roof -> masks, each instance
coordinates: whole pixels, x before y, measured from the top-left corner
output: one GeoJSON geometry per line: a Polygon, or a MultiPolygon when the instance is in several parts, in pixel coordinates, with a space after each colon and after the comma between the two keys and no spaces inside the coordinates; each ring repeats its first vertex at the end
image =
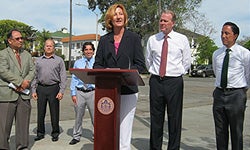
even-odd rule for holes
{"type": "MultiPolygon", "coordinates": [[[[84,35],[72,36],[72,41],[79,41],[92,40],[96,40],[96,34],[86,34],[84,35]]],[[[65,37],[61,39],[61,42],[66,43],[64,42],[69,42],[69,37],[65,37]]],[[[100,39],[100,35],[98,34],[97,40],[99,41],[100,39]]]]}
{"type": "Polygon", "coordinates": [[[68,37],[69,35],[69,33],[64,33],[61,31],[57,31],[52,33],[51,34],[52,37],[61,38],[68,37]]]}

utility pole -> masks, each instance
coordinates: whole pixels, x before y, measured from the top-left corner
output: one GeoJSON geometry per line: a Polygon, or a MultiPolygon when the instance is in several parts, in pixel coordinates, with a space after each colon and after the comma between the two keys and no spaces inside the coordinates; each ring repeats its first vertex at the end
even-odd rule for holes
{"type": "Polygon", "coordinates": [[[158,12],[160,16],[161,13],[161,0],[159,0],[158,3],[158,12]]]}
{"type": "MultiPolygon", "coordinates": [[[[161,0],[158,0],[158,15],[160,18],[161,12],[161,0]]],[[[159,27],[159,33],[161,31],[159,27]]]]}
{"type": "Polygon", "coordinates": [[[69,59],[68,70],[71,66],[71,56],[72,42],[72,0],[70,0],[70,28],[69,43],[69,59]]]}

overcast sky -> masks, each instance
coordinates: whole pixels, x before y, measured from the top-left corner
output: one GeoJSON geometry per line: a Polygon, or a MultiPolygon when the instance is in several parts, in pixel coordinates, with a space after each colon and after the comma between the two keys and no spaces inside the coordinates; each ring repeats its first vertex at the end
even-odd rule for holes
{"type": "MultiPolygon", "coordinates": [[[[44,29],[53,32],[57,31],[64,27],[69,28],[69,0],[1,0],[0,11],[0,20],[5,19],[17,20],[31,26],[40,31],[44,29]]],[[[240,40],[244,36],[250,37],[250,0],[203,0],[202,6],[199,10],[206,15],[208,19],[217,31],[212,38],[215,40],[217,46],[221,46],[220,37],[221,28],[223,24],[227,21],[231,21],[236,23],[240,28],[240,40]]],[[[87,34],[92,33],[96,33],[96,15],[84,6],[78,6],[74,4],[79,3],[87,4],[86,0],[73,0],[73,24],[72,31],[74,35],[87,34]]],[[[106,32],[101,30],[101,26],[99,24],[98,29],[98,33],[102,35],[106,32]]]]}

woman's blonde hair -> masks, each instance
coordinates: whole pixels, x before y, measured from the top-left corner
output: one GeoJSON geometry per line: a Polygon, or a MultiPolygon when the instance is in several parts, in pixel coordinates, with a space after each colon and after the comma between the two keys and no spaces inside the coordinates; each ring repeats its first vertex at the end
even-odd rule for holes
{"type": "Polygon", "coordinates": [[[116,8],[121,8],[123,12],[124,16],[124,27],[126,27],[128,23],[128,17],[127,12],[125,8],[122,4],[114,4],[110,6],[107,11],[105,15],[105,26],[107,31],[109,32],[113,31],[113,26],[112,22],[114,15],[115,17],[115,12],[116,8]]]}

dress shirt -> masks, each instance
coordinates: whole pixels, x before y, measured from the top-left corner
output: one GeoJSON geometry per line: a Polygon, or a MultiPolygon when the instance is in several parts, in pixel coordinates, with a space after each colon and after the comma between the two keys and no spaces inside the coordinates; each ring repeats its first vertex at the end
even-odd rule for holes
{"type": "MultiPolygon", "coordinates": [[[[83,85],[87,85],[86,89],[87,88],[88,89],[95,88],[95,85],[94,84],[84,84],[84,82],[82,81],[73,74],[72,73],[72,78],[70,87],[71,91],[71,96],[75,96],[76,94],[76,87],[78,88],[82,88],[85,86],[83,85]]],[[[75,68],[84,69],[86,65],[86,61],[88,61],[88,64],[89,68],[93,68],[94,61],[95,61],[93,56],[90,60],[86,60],[88,59],[86,57],[82,57],[84,58],[79,59],[74,63],[74,67],[72,68],[75,68]]]]}
{"type": "Polygon", "coordinates": [[[62,58],[56,55],[53,55],[49,58],[48,58],[44,55],[35,60],[36,68],[35,74],[35,78],[33,82],[32,83],[32,90],[33,94],[36,90],[37,83],[38,84],[51,85],[59,83],[60,91],[58,92],[63,93],[64,93],[66,86],[67,79],[66,70],[64,62],[62,58]]]}
{"type": "MultiPolygon", "coordinates": [[[[168,35],[169,38],[167,38],[168,42],[168,54],[167,59],[166,72],[165,76],[170,76],[175,77],[180,76],[186,74],[191,65],[191,52],[188,39],[185,35],[178,33],[172,30],[168,35]]],[[[151,74],[158,75],[159,75],[159,70],[161,59],[161,52],[165,34],[161,32],[154,35],[150,36],[148,41],[147,44],[146,59],[146,63],[148,70],[151,74]]]]}
{"type": "MultiPolygon", "coordinates": [[[[238,88],[249,87],[250,65],[250,54],[249,50],[237,44],[235,44],[230,48],[229,57],[228,75],[228,79],[227,88],[238,88]]],[[[215,85],[216,87],[220,87],[221,78],[221,74],[222,70],[223,60],[225,56],[227,48],[224,46],[214,52],[213,55],[213,67],[214,73],[216,77],[215,85]]]]}

